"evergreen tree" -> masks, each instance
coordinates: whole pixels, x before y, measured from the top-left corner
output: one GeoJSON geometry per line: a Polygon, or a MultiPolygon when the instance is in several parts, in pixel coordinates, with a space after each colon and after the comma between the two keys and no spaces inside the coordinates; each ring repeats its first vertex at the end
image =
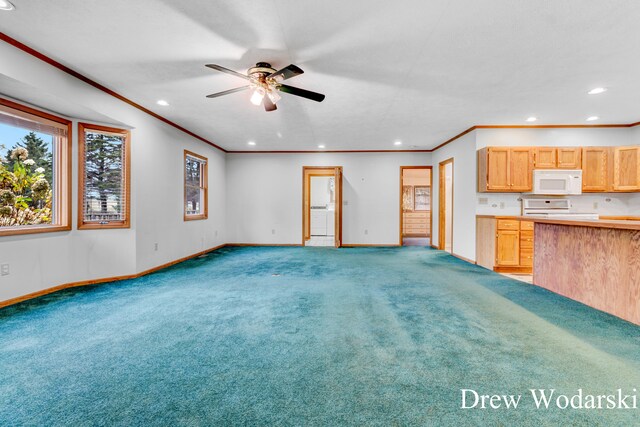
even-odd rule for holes
{"type": "MultiPolygon", "coordinates": [[[[100,213],[108,213],[108,198],[115,196],[119,202],[116,206],[116,210],[120,211],[122,201],[119,198],[122,186],[123,172],[123,138],[118,136],[100,134],[88,132],[85,136],[85,186],[87,194],[87,203],[90,204],[92,199],[98,199],[100,204],[100,213]]],[[[87,210],[91,212],[91,205],[89,205],[87,210]]]]}

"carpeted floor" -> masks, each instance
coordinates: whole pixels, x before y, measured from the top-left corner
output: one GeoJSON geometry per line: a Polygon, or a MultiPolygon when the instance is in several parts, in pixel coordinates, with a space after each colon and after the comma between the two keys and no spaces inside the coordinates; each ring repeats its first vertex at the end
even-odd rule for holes
{"type": "Polygon", "coordinates": [[[227,248],[136,280],[69,290],[0,310],[0,426],[97,425],[499,425],[638,425],[639,409],[536,409],[528,389],[556,389],[556,393],[614,394],[619,387],[628,393],[640,385],[640,328],[525,283],[506,278],[431,249],[414,247],[369,249],[289,248],[227,248]],[[518,409],[460,409],[462,388],[485,394],[522,394],[518,409]]]}

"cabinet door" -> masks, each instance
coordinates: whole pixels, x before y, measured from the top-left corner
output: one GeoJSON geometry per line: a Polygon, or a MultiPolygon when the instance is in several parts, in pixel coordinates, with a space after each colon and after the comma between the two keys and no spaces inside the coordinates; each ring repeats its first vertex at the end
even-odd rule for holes
{"type": "Polygon", "coordinates": [[[568,147],[564,148],[557,148],[557,169],[581,169],[581,156],[582,152],[581,148],[577,147],[568,147]]]}
{"type": "Polygon", "coordinates": [[[517,192],[532,191],[533,149],[526,147],[518,147],[516,148],[511,148],[509,153],[510,165],[510,189],[517,192]]]}
{"type": "Polygon", "coordinates": [[[555,169],[557,164],[557,152],[556,148],[548,147],[536,147],[534,150],[534,169],[555,169]]]}
{"type": "Polygon", "coordinates": [[[494,191],[508,191],[511,189],[510,182],[509,154],[509,148],[499,147],[490,147],[487,152],[487,189],[494,191]]]}
{"type": "Polygon", "coordinates": [[[608,177],[608,148],[604,147],[585,147],[582,151],[582,160],[583,180],[582,189],[586,192],[603,192],[607,191],[608,177]]]}
{"type": "Polygon", "coordinates": [[[614,147],[614,170],[613,189],[617,191],[636,191],[640,189],[640,147],[614,147]]]}
{"type": "Polygon", "coordinates": [[[520,261],[520,254],[519,231],[509,230],[497,230],[496,247],[496,266],[518,266],[520,261]]]}

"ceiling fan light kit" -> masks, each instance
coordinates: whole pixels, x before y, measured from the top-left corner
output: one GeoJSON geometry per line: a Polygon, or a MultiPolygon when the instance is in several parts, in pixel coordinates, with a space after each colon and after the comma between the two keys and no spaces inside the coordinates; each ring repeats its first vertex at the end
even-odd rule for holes
{"type": "Polygon", "coordinates": [[[207,98],[213,98],[249,89],[254,90],[250,99],[252,104],[257,105],[263,104],[266,111],[275,111],[277,108],[275,104],[281,99],[278,91],[313,100],[317,102],[322,102],[326,95],[282,84],[281,82],[288,79],[304,73],[302,69],[293,64],[278,70],[274,69],[269,63],[263,62],[258,62],[255,67],[252,67],[248,70],[246,75],[215,64],[207,64],[206,67],[238,77],[249,81],[249,85],[244,86],[208,95],[207,98]]]}

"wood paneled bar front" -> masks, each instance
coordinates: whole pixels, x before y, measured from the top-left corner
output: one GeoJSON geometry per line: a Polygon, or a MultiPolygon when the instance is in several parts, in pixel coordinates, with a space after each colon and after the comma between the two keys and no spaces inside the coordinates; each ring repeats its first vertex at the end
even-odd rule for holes
{"type": "Polygon", "coordinates": [[[526,218],[535,222],[535,251],[533,273],[534,284],[636,324],[640,325],[640,221],[626,220],[587,220],[581,221],[549,219],[526,218]]]}

